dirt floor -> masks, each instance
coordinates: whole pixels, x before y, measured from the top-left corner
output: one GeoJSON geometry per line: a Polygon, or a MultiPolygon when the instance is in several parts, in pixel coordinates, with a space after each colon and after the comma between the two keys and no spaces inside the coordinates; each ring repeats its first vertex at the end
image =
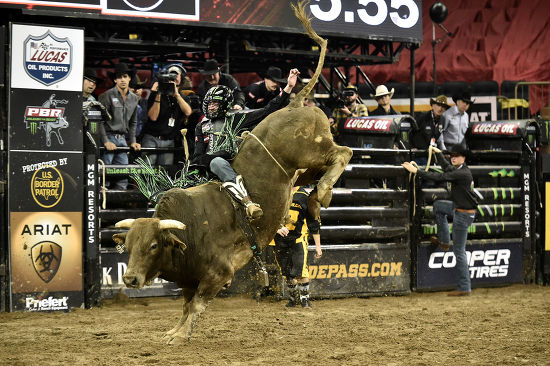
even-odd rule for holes
{"type": "Polygon", "coordinates": [[[105,300],[104,307],[88,310],[78,309],[68,313],[0,313],[0,365],[300,365],[308,364],[331,365],[461,365],[470,364],[493,365],[550,365],[550,287],[517,285],[502,288],[476,289],[470,297],[452,298],[443,293],[414,293],[409,296],[335,299],[313,301],[313,311],[299,308],[286,309],[283,301],[264,300],[258,303],[249,297],[216,298],[200,320],[190,341],[182,346],[169,346],[162,343],[161,336],[177,322],[182,300],[163,298],[105,300]]]}

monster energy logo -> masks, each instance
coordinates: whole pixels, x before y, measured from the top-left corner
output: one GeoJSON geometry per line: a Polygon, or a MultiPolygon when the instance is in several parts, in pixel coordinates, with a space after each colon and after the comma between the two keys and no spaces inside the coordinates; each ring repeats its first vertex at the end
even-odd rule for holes
{"type": "Polygon", "coordinates": [[[33,135],[37,133],[37,131],[38,123],[34,122],[31,122],[30,125],[30,130],[32,135],[33,133],[33,135]]]}
{"type": "Polygon", "coordinates": [[[96,133],[97,131],[97,122],[90,122],[90,132],[92,133],[96,133]]]}
{"type": "Polygon", "coordinates": [[[514,170],[510,170],[509,172],[505,169],[504,168],[502,169],[497,171],[497,170],[490,172],[489,175],[494,178],[499,177],[514,177],[515,175],[515,174],[514,170]]]}

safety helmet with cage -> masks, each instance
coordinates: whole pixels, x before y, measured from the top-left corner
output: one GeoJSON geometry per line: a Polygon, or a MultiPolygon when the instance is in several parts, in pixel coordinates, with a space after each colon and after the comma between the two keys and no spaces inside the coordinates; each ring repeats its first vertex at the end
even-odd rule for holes
{"type": "Polygon", "coordinates": [[[232,105],[233,101],[233,94],[231,89],[227,87],[222,85],[218,85],[213,87],[209,89],[205,96],[203,100],[202,106],[202,110],[205,116],[210,119],[221,117],[225,115],[232,105]],[[211,102],[215,102],[219,103],[219,107],[216,111],[209,110],[209,106],[211,102]]]}

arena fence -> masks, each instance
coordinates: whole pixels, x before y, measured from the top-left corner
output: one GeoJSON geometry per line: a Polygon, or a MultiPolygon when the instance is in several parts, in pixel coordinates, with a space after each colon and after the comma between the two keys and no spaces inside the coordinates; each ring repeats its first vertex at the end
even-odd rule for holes
{"type": "MultiPolygon", "coordinates": [[[[312,246],[308,259],[313,297],[358,296],[407,293],[411,290],[439,290],[453,287],[454,257],[452,252],[442,252],[429,244],[429,236],[436,234],[432,203],[437,198],[448,197],[445,187],[425,187],[420,184],[411,185],[408,174],[399,164],[423,156],[427,151],[406,149],[411,122],[410,116],[389,116],[384,118],[364,117],[351,124],[342,137],[347,143],[362,146],[353,148],[354,155],[333,192],[331,207],[321,211],[321,238],[324,257],[315,261],[312,246]]],[[[538,125],[536,120],[477,122],[470,125],[468,138],[472,152],[469,162],[477,188],[483,197],[479,205],[476,220],[470,229],[467,247],[473,286],[489,286],[535,280],[537,238],[535,215],[540,204],[535,183],[538,125]]],[[[116,221],[129,217],[149,217],[154,212],[137,190],[106,192],[107,208],[98,210],[101,221],[100,246],[103,271],[102,294],[108,298],[124,287],[121,278],[126,266],[127,255],[116,252],[111,237],[117,230],[112,227],[116,221]]],[[[237,273],[231,288],[224,294],[249,293],[259,290],[254,281],[256,268],[251,264],[237,273]]],[[[131,296],[172,295],[180,292],[174,285],[159,280],[147,289],[139,291],[123,289],[131,296]]],[[[270,248],[264,252],[272,284],[270,292],[278,296],[284,295],[285,290],[270,248]]],[[[113,176],[137,168],[116,169],[106,166],[113,176]]]]}

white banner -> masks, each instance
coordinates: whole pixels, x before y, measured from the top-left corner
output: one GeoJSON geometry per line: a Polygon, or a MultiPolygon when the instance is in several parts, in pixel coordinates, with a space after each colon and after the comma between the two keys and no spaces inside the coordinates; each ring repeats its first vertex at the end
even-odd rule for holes
{"type": "Polygon", "coordinates": [[[36,89],[67,91],[81,91],[82,87],[84,60],[84,33],[83,29],[66,28],[13,24],[11,35],[11,88],[36,89]]]}

